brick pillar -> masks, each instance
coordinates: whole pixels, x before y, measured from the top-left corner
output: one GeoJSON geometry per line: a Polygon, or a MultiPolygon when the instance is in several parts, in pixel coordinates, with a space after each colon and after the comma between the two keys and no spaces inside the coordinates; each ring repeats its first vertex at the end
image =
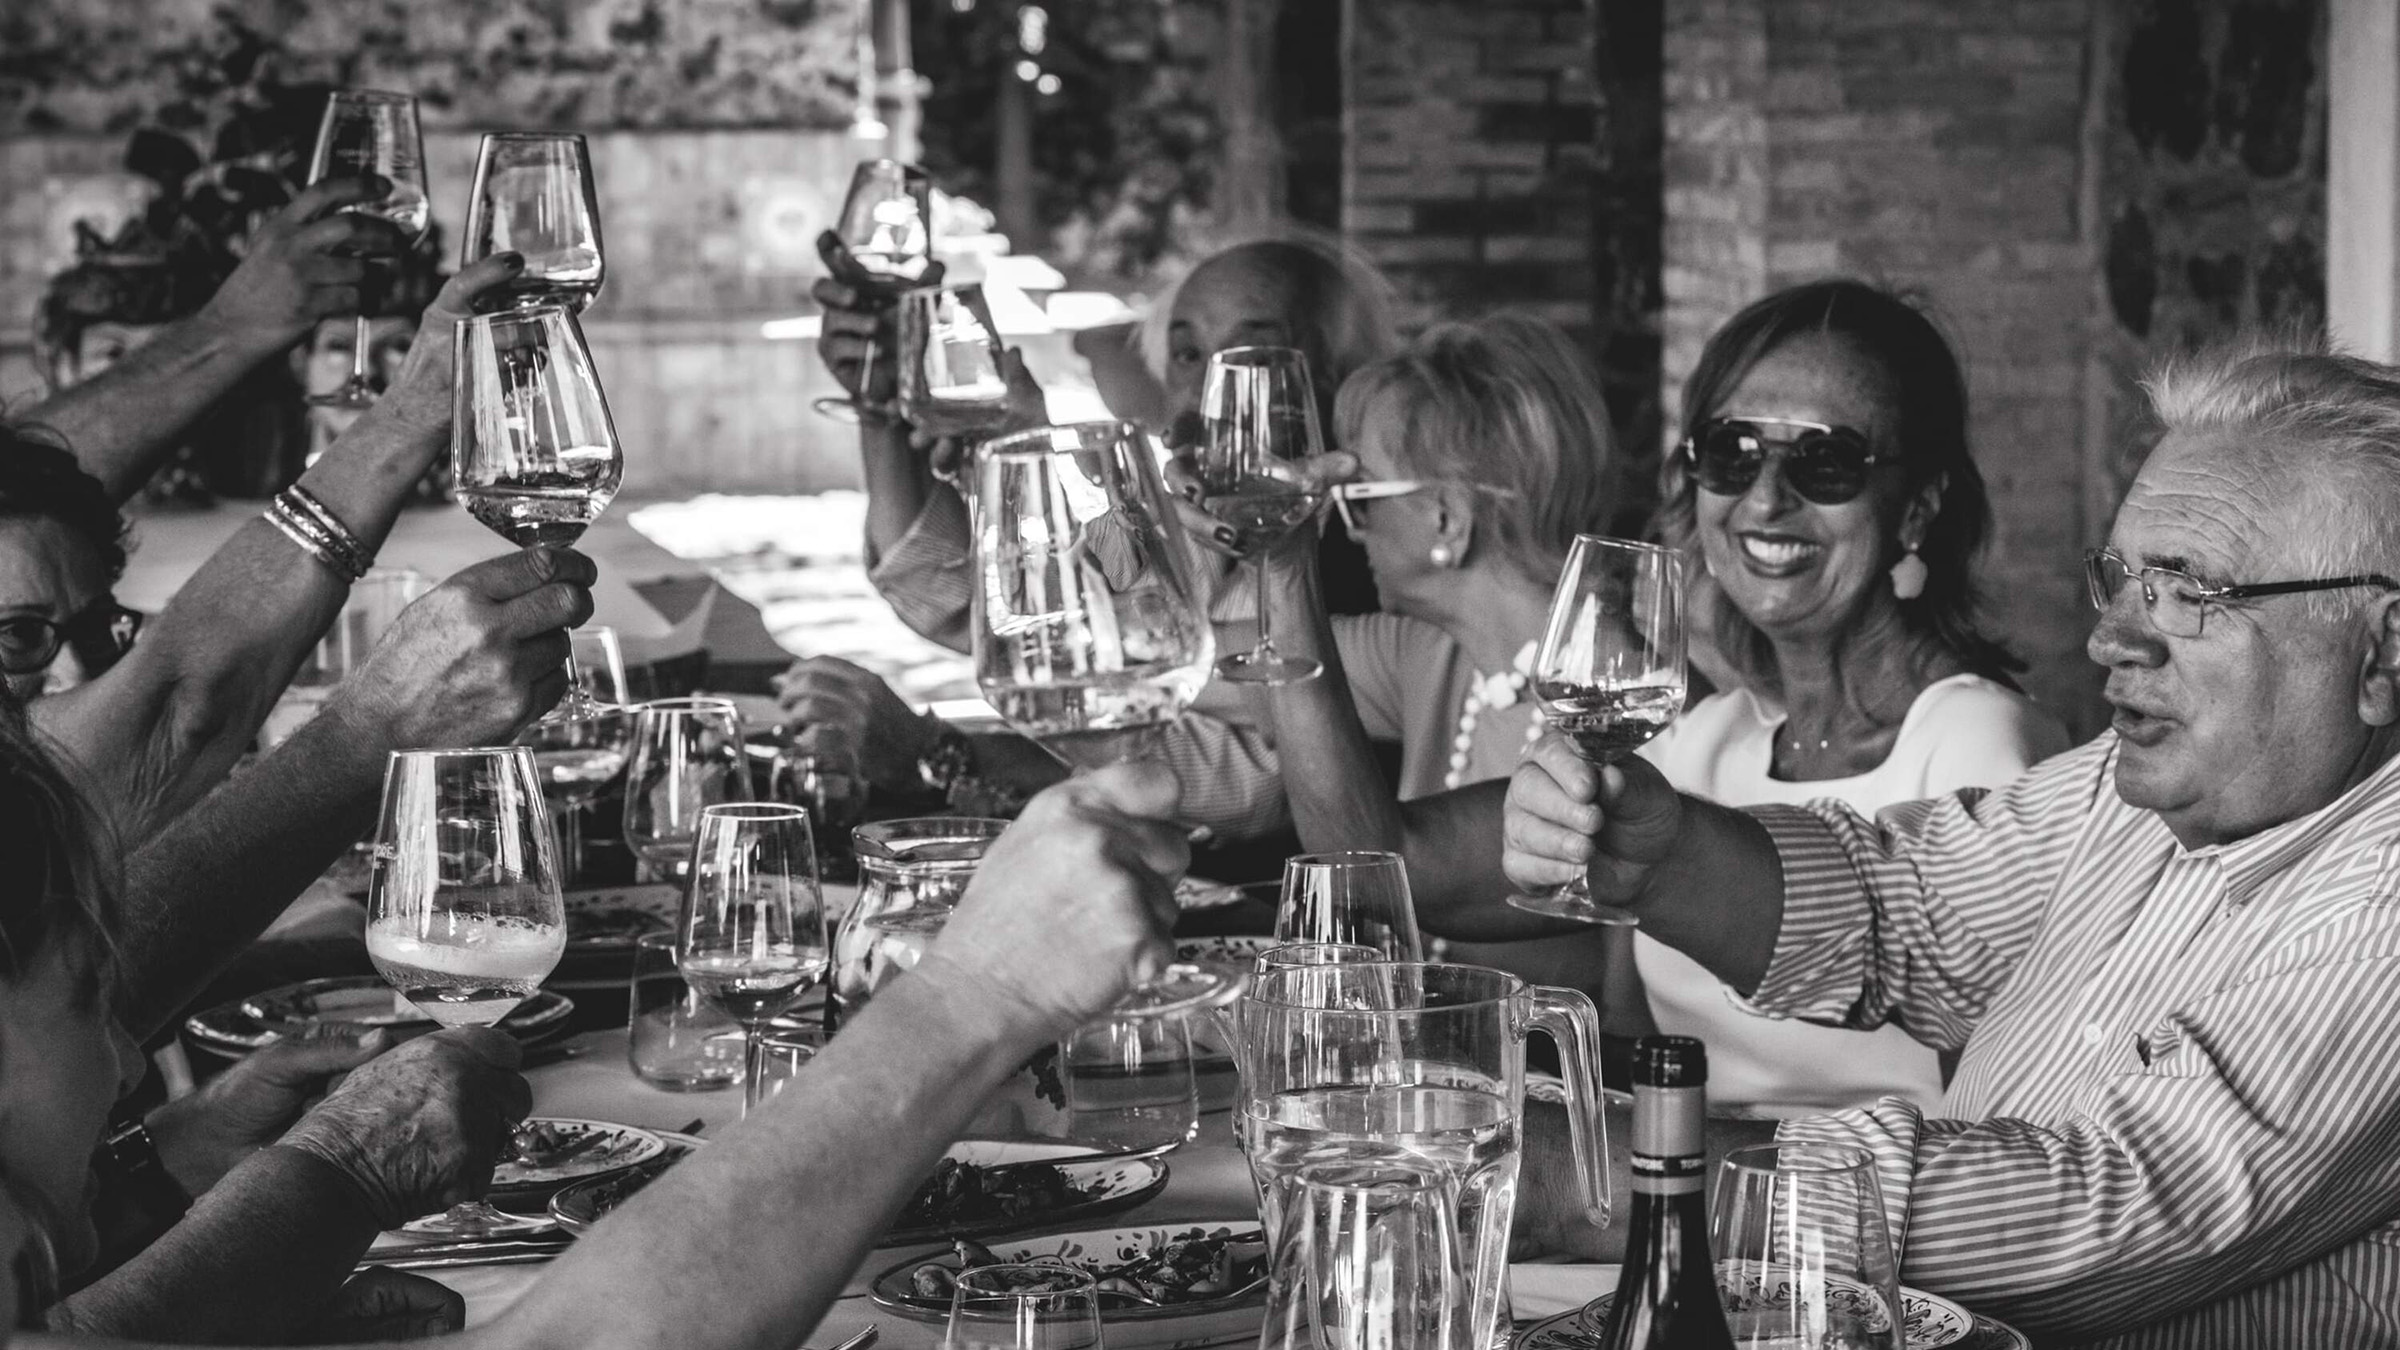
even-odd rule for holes
{"type": "Polygon", "coordinates": [[[1998,527],[1983,570],[1996,624],[2034,665],[2032,691],[2088,729],[2093,679],[2078,650],[2089,623],[2078,585],[2079,549],[2106,521],[2092,519],[2084,490],[2094,452],[2084,383],[2100,297],[2091,146],[2099,140],[2088,63],[2098,0],[1689,0],[1669,5],[1666,36],[1665,400],[1672,411],[1705,338],[1739,306],[1786,284],[1846,274],[1917,290],[1929,301],[1968,367],[1975,451],[1992,491],[1998,527]]]}
{"type": "Polygon", "coordinates": [[[1591,0],[1348,0],[1343,218],[1344,231],[1401,287],[1410,327],[1502,307],[1531,310],[1586,335],[1594,325],[1593,218],[1597,89],[1593,74],[1591,0]]]}

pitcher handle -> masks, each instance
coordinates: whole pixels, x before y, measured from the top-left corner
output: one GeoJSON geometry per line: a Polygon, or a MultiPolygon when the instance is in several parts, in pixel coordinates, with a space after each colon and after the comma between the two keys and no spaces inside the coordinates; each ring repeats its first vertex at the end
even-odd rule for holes
{"type": "Polygon", "coordinates": [[[1567,988],[1537,986],[1532,989],[1532,1029],[1547,1034],[1557,1047],[1566,1093],[1570,1141],[1587,1218],[1595,1227],[1606,1228],[1612,1209],[1606,1117],[1600,1070],[1600,1023],[1596,1007],[1585,993],[1567,988]]]}

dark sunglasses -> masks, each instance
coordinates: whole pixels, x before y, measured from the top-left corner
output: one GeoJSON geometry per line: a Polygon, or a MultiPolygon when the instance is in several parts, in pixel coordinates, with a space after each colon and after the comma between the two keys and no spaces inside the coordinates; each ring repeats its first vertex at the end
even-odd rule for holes
{"type": "Polygon", "coordinates": [[[132,645],[144,616],[107,598],[60,622],[35,614],[18,614],[0,617],[0,673],[21,676],[43,672],[54,662],[62,647],[71,647],[87,675],[95,676],[112,667],[132,645]]]}
{"type": "Polygon", "coordinates": [[[1784,480],[1801,498],[1818,505],[1839,505],[1855,499],[1865,490],[1872,467],[1886,457],[1875,454],[1866,435],[1852,428],[1776,417],[1726,417],[1710,420],[1680,446],[1701,488],[1717,495],[1740,496],[1753,486],[1771,456],[1782,459],[1784,480]]]}

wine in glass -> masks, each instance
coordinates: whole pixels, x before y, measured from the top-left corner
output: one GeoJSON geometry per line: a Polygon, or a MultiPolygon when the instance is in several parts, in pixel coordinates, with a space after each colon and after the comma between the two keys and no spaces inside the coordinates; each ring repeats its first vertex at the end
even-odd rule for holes
{"type": "Polygon", "coordinates": [[[735,705],[723,699],[673,698],[637,705],[625,799],[624,836],[631,851],[655,870],[679,874],[689,864],[701,814],[710,805],[748,800],[751,795],[740,718],[735,705]]]}
{"type": "Polygon", "coordinates": [[[1003,363],[1005,351],[979,284],[953,287],[926,287],[903,292],[899,298],[897,323],[900,345],[897,392],[902,417],[920,430],[937,435],[983,435],[999,429],[1008,419],[1008,384],[1003,363]]]}
{"type": "MultiPolygon", "coordinates": [[[[1188,576],[1188,557],[1167,534],[1169,512],[1149,436],[1130,422],[1097,422],[1035,429],[986,441],[975,454],[975,568],[972,645],[979,690],[1009,724],[1070,768],[1085,769],[1151,756],[1164,729],[1181,715],[1210,676],[1214,632],[1188,576]]],[[[1118,1016],[1162,1016],[1239,995],[1240,978],[1179,963],[1116,1010],[1118,1016]]]]}
{"type": "MultiPolygon", "coordinates": [[[[931,262],[932,228],[931,178],[922,168],[886,159],[863,160],[857,167],[834,231],[853,265],[836,271],[835,279],[875,301],[888,302],[925,276],[931,262]]],[[[860,374],[860,398],[827,397],[816,400],[813,406],[821,414],[855,422],[868,407],[866,391],[870,389],[875,350],[870,344],[860,374]]]]}
{"type": "Polygon", "coordinates": [[[1312,678],[1321,671],[1320,663],[1283,657],[1273,646],[1268,611],[1267,551],[1292,531],[1309,525],[1327,497],[1323,486],[1312,482],[1307,471],[1324,450],[1315,391],[1304,353],[1292,348],[1244,347],[1220,351],[1209,359],[1202,392],[1202,437],[1196,454],[1203,509],[1235,532],[1234,551],[1250,559],[1256,575],[1258,637],[1251,651],[1226,656],[1216,664],[1219,676],[1234,682],[1284,684],[1312,678]]]}
{"type": "Polygon", "coordinates": [[[745,1114],[757,1105],[767,1077],[761,1059],[766,1025],[793,1005],[807,986],[829,969],[831,945],[806,811],[779,803],[737,802],[708,806],[701,811],[692,852],[691,871],[679,925],[678,965],[690,987],[744,1028],[746,1035],[745,1114]]]}
{"type": "Polygon", "coordinates": [[[597,297],[605,278],[605,261],[593,173],[584,136],[571,133],[513,132],[484,135],[480,147],[461,261],[465,267],[497,252],[515,251],[525,262],[518,275],[478,297],[477,308],[482,311],[555,304],[580,313],[597,297]]]}
{"type": "Polygon", "coordinates": [[[595,625],[572,631],[570,675],[579,683],[567,698],[582,698],[589,711],[581,717],[539,720],[522,731],[516,741],[532,750],[545,792],[557,816],[566,883],[572,885],[583,865],[580,815],[628,765],[634,717],[618,635],[609,626],[595,625]]]}
{"type": "MultiPolygon", "coordinates": [[[[1601,766],[1623,758],[1664,730],[1682,710],[1687,688],[1682,561],[1676,552],[1659,546],[1593,535],[1577,536],[1556,587],[1532,674],[1533,691],[1544,717],[1588,761],[1601,766]]],[[[1627,924],[1633,919],[1621,910],[1592,900],[1586,878],[1579,877],[1552,892],[1511,896],[1510,904],[1532,912],[1590,923],[1627,924]]]]}
{"type": "MultiPolygon", "coordinates": [[[[377,174],[392,185],[382,200],[350,204],[342,210],[383,218],[397,227],[413,248],[431,224],[417,103],[412,95],[370,90],[338,90],[329,97],[320,124],[309,176],[311,184],[330,178],[377,174]]],[[[356,322],[352,372],[334,392],[310,397],[311,404],[362,409],[372,405],[378,393],[368,378],[373,346],[369,316],[363,301],[356,322]]]]}
{"type": "MultiPolygon", "coordinates": [[[[443,1027],[494,1025],[537,989],[563,956],[566,932],[556,847],[531,751],[521,747],[395,752],[388,763],[370,879],[366,947],[377,972],[421,1011],[443,1027]]],[[[409,1232],[478,1238],[545,1227],[547,1223],[515,1218],[476,1200],[410,1225],[409,1232]]]]}

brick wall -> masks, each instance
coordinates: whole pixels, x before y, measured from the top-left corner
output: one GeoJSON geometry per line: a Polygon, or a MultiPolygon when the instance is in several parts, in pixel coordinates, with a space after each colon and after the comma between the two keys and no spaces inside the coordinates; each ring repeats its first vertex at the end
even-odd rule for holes
{"type": "Polygon", "coordinates": [[[1354,242],[1390,272],[1405,298],[1410,326],[1504,307],[1531,310],[1588,335],[1594,326],[1593,216],[1598,91],[1593,72],[1593,0],[1351,0],[1347,14],[1347,110],[1342,225],[1354,242]]]}
{"type": "Polygon", "coordinates": [[[1961,350],[1970,378],[1974,438],[1999,525],[1984,567],[1997,624],[2033,663],[2032,689],[2089,727],[2094,681],[2079,648],[2089,625],[2078,583],[2078,550],[2106,524],[2087,489],[2098,450],[2087,384],[2098,293],[2093,161],[2099,110],[2086,92],[2097,0],[1697,0],[1669,6],[1667,37],[1667,156],[1664,378],[1671,408],[1706,336],[1740,305],[1778,287],[1830,275],[1858,275],[1920,291],[1961,350]]]}

